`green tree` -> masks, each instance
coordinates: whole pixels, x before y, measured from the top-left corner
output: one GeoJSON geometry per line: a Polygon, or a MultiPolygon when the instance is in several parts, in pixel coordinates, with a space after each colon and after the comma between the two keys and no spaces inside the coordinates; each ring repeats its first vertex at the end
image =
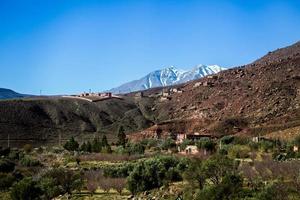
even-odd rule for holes
{"type": "Polygon", "coordinates": [[[145,148],[141,143],[128,143],[125,149],[125,152],[129,154],[129,155],[140,154],[144,154],[145,148]]]}
{"type": "Polygon", "coordinates": [[[103,135],[101,142],[103,148],[104,147],[109,146],[106,135],[103,135]]]}
{"type": "Polygon", "coordinates": [[[71,139],[64,144],[64,148],[69,151],[77,151],[79,147],[79,143],[73,138],[75,137],[71,137],[71,139]]]}
{"type": "Polygon", "coordinates": [[[216,145],[212,139],[208,138],[201,138],[197,143],[198,150],[199,149],[206,149],[204,150],[209,151],[211,152],[215,150],[215,147],[216,145]]]}
{"type": "Polygon", "coordinates": [[[184,173],[184,178],[190,183],[189,185],[194,188],[196,188],[203,189],[204,187],[205,182],[206,178],[204,172],[203,174],[202,165],[202,161],[197,159],[196,160],[192,160],[190,161],[187,169],[184,173]]]}
{"type": "Polygon", "coordinates": [[[101,152],[102,148],[102,145],[99,139],[99,138],[96,137],[96,139],[95,137],[92,143],[92,150],[91,148],[92,152],[98,153],[101,152]]]}
{"type": "Polygon", "coordinates": [[[103,135],[101,142],[102,148],[102,152],[107,153],[112,153],[112,151],[111,147],[108,142],[107,139],[106,135],[103,135]]]}
{"type": "Polygon", "coordinates": [[[41,189],[42,190],[44,199],[52,199],[58,196],[63,193],[62,189],[61,189],[60,185],[57,185],[55,179],[51,177],[42,177],[39,181],[39,186],[41,189]]]}
{"type": "Polygon", "coordinates": [[[123,126],[120,126],[117,137],[118,137],[117,145],[125,147],[125,146],[127,142],[126,136],[123,126]]]}
{"type": "Polygon", "coordinates": [[[6,190],[10,188],[15,181],[16,180],[15,177],[10,174],[0,173],[0,191],[6,190]]]}
{"type": "Polygon", "coordinates": [[[86,152],[87,152],[91,153],[92,151],[92,143],[91,145],[90,141],[88,141],[86,147],[86,152]]]}
{"type": "Polygon", "coordinates": [[[54,183],[54,185],[59,186],[60,190],[60,194],[66,194],[64,193],[71,194],[72,194],[72,191],[76,190],[80,190],[83,184],[83,181],[80,174],[67,169],[61,168],[55,168],[46,172],[43,176],[43,178],[51,178],[53,179],[50,185],[54,183]]]}
{"type": "Polygon", "coordinates": [[[175,157],[167,156],[161,156],[153,158],[147,160],[138,162],[134,167],[132,171],[127,178],[127,182],[128,188],[133,194],[144,191],[159,187],[172,181],[177,181],[182,180],[181,174],[182,172],[180,167],[181,163],[179,159],[175,157]]]}
{"type": "Polygon", "coordinates": [[[87,145],[84,141],[80,147],[80,151],[87,152],[87,145]]]}
{"type": "Polygon", "coordinates": [[[30,200],[41,199],[39,198],[42,193],[41,189],[38,186],[36,182],[31,179],[33,178],[25,178],[18,182],[19,183],[14,184],[11,190],[11,198],[14,200],[30,200]]]}
{"type": "Polygon", "coordinates": [[[211,158],[203,162],[202,169],[203,172],[205,177],[209,179],[212,183],[216,185],[221,183],[224,177],[229,173],[233,174],[236,172],[237,166],[234,161],[235,160],[230,159],[226,156],[218,155],[216,155],[211,158]]]}
{"type": "Polygon", "coordinates": [[[200,190],[197,194],[197,200],[224,200],[239,199],[243,199],[242,196],[244,194],[241,194],[242,188],[242,179],[240,176],[236,175],[225,175],[224,179],[223,179],[222,183],[221,183],[217,185],[210,185],[206,186],[203,190],[200,190]]]}

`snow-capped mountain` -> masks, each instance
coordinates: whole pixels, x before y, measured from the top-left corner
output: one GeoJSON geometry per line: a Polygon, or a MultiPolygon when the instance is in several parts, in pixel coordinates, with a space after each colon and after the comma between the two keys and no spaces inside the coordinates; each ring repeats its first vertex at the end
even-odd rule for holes
{"type": "Polygon", "coordinates": [[[208,75],[217,73],[225,69],[217,65],[198,65],[188,71],[184,70],[178,69],[173,66],[152,72],[140,79],[129,82],[118,87],[108,90],[113,93],[127,93],[141,90],[145,90],[151,88],[165,86],[174,85],[186,82],[200,78],[208,75]]]}

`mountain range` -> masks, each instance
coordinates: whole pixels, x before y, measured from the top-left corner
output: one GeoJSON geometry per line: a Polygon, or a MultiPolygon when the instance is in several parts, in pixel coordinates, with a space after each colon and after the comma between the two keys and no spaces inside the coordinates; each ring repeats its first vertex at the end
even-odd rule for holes
{"type": "Polygon", "coordinates": [[[18,98],[22,98],[28,96],[28,95],[18,93],[12,90],[3,88],[0,88],[0,99],[5,99],[18,98]]]}
{"type": "Polygon", "coordinates": [[[197,79],[212,74],[214,74],[226,69],[217,65],[203,65],[201,64],[196,66],[190,70],[184,70],[178,69],[173,66],[158,70],[152,72],[138,80],[131,81],[113,89],[109,90],[109,92],[116,93],[128,93],[158,87],[162,87],[166,86],[175,85],[183,83],[197,79]]]}
{"type": "Polygon", "coordinates": [[[131,93],[124,95],[120,98],[113,98],[97,102],[89,102],[79,99],[65,98],[60,96],[31,98],[15,101],[4,100],[0,101],[0,146],[7,145],[7,136],[10,136],[11,146],[22,146],[26,144],[38,145],[43,144],[58,144],[59,133],[63,142],[74,136],[79,141],[83,141],[105,134],[109,141],[116,142],[118,129],[122,126],[130,139],[139,139],[153,137],[159,132],[161,137],[167,137],[179,133],[198,133],[211,135],[219,137],[229,134],[236,134],[249,137],[258,136],[272,136],[276,138],[281,137],[285,138],[299,135],[300,127],[300,42],[293,45],[270,52],[263,57],[249,64],[221,71],[216,76],[208,76],[182,84],[176,85],[177,92],[173,89],[166,97],[163,93],[164,88],[160,87],[145,90],[142,96],[131,93]]]}

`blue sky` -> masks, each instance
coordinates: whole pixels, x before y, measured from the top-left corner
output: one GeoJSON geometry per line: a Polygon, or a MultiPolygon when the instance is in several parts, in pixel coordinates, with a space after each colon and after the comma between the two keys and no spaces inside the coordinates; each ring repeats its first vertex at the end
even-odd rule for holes
{"type": "Polygon", "coordinates": [[[151,71],[172,65],[186,70],[198,64],[216,64],[227,67],[235,66],[248,63],[258,58],[271,50],[286,46],[300,40],[300,1],[278,0],[221,1],[165,0],[127,0],[121,1],[97,0],[0,0],[0,66],[1,72],[0,87],[9,88],[22,93],[38,94],[41,89],[44,94],[59,94],[76,93],[90,90],[99,91],[112,88],[125,82],[139,78],[151,71]]]}

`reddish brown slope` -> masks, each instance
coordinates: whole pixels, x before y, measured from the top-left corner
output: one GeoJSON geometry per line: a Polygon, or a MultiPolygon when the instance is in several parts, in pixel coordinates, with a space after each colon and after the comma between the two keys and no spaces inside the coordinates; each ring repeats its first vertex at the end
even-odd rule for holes
{"type": "Polygon", "coordinates": [[[234,124],[235,128],[226,133],[239,132],[250,134],[265,133],[275,130],[283,129],[300,125],[300,42],[291,46],[271,52],[265,56],[251,64],[221,72],[217,76],[203,78],[178,87],[184,90],[182,94],[177,93],[170,95],[170,100],[160,102],[158,99],[155,108],[158,117],[157,122],[162,129],[167,133],[190,132],[208,132],[212,134],[219,134],[224,131],[215,127],[225,126],[223,122],[234,123],[230,118],[243,119],[241,125],[238,123],[234,124]]]}

